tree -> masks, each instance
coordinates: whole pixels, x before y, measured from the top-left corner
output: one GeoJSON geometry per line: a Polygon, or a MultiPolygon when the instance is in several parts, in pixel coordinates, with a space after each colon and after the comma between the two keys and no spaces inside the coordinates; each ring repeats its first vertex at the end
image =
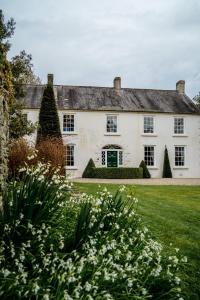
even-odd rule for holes
{"type": "Polygon", "coordinates": [[[139,167],[143,168],[143,178],[151,178],[151,175],[144,161],[145,160],[142,160],[139,166],[139,167]]]}
{"type": "Polygon", "coordinates": [[[94,171],[95,165],[93,160],[91,159],[90,159],[82,175],[82,178],[94,178],[94,171]]]}
{"type": "Polygon", "coordinates": [[[39,123],[37,135],[37,143],[41,142],[40,141],[49,137],[60,138],[62,141],[62,137],[61,133],[59,120],[56,103],[52,84],[48,83],[44,90],[43,96],[40,109],[39,116],[39,123]]]}
{"type": "Polygon", "coordinates": [[[172,174],[169,160],[168,151],[166,146],[165,145],[164,157],[163,172],[163,176],[161,177],[166,178],[172,178],[172,174]]]}
{"type": "Polygon", "coordinates": [[[200,91],[199,94],[196,95],[193,99],[197,106],[200,106],[200,91]]]}
{"type": "Polygon", "coordinates": [[[26,53],[24,49],[23,51],[21,51],[19,55],[14,56],[11,60],[10,64],[13,77],[13,83],[15,91],[15,95],[18,99],[18,97],[23,97],[24,95],[23,85],[28,84],[41,84],[41,81],[39,77],[34,74],[32,60],[32,55],[26,53]]]}

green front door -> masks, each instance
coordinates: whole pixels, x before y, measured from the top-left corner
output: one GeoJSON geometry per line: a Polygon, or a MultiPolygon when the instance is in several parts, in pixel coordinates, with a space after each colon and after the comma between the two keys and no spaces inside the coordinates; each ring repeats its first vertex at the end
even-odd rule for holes
{"type": "Polygon", "coordinates": [[[107,167],[118,167],[118,152],[116,151],[107,151],[107,167]]]}

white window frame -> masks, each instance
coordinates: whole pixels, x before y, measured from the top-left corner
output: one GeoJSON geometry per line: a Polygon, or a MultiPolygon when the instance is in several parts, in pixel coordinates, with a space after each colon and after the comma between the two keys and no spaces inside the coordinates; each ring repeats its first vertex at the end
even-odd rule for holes
{"type": "Polygon", "coordinates": [[[106,117],[106,134],[111,135],[118,134],[119,130],[118,125],[118,115],[116,114],[107,114],[106,117]],[[107,125],[108,123],[108,119],[109,117],[113,117],[116,118],[116,131],[108,131],[107,125]]]}
{"type": "MultiPolygon", "coordinates": [[[[185,118],[181,116],[175,116],[174,119],[173,130],[173,134],[176,136],[180,136],[185,135],[185,118]],[[183,124],[182,129],[183,127],[183,132],[179,132],[181,133],[178,132],[175,132],[176,128],[176,125],[178,129],[178,125],[176,123],[175,125],[177,119],[182,119],[183,120],[183,124]]],[[[179,128],[180,130],[180,125],[179,128]]]]}
{"type": "Polygon", "coordinates": [[[144,115],[143,118],[143,134],[148,135],[154,135],[155,133],[155,117],[151,115],[144,115]],[[153,122],[152,121],[153,128],[153,132],[145,132],[145,118],[151,118],[153,122]]]}
{"type": "Polygon", "coordinates": [[[110,148],[112,149],[102,149],[101,152],[101,163],[102,167],[107,167],[107,152],[110,151],[117,151],[118,153],[118,167],[122,167],[124,164],[124,153],[123,149],[116,149],[112,148],[114,149],[110,148]],[[105,152],[105,164],[102,164],[102,152],[105,152]],[[120,164],[120,161],[119,152],[122,152],[122,164],[120,164]]]}
{"type": "Polygon", "coordinates": [[[186,145],[174,145],[174,168],[186,168],[186,145]],[[184,164],[182,165],[176,165],[176,147],[182,147],[184,150],[183,154],[184,152],[184,164]]]}
{"type": "Polygon", "coordinates": [[[76,114],[74,113],[70,113],[66,112],[62,114],[62,133],[64,134],[68,134],[68,135],[72,134],[76,134],[76,114]],[[74,122],[74,130],[72,131],[68,131],[66,130],[65,132],[64,127],[64,117],[66,116],[73,116],[74,122]]]}
{"type": "Polygon", "coordinates": [[[71,169],[75,168],[75,144],[68,144],[64,146],[66,147],[65,151],[65,166],[67,169],[71,169]],[[68,156],[68,150],[67,148],[69,147],[73,147],[73,165],[69,164],[69,165],[67,164],[68,156]]]}
{"type": "Polygon", "coordinates": [[[145,157],[145,147],[153,147],[154,151],[153,149],[153,155],[154,153],[153,158],[153,165],[149,165],[147,164],[145,165],[149,168],[156,168],[156,149],[155,151],[156,147],[155,145],[144,145],[143,154],[144,152],[144,160],[146,164],[145,157]]]}

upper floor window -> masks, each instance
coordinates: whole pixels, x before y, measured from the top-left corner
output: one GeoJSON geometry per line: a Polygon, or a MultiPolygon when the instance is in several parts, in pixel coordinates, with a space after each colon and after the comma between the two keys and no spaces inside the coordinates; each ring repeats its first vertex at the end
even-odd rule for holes
{"type": "Polygon", "coordinates": [[[175,146],[175,166],[185,166],[185,146],[175,146]]]}
{"type": "Polygon", "coordinates": [[[174,120],[174,134],[184,134],[184,118],[180,117],[182,118],[178,117],[175,117],[174,120]]]}
{"type": "Polygon", "coordinates": [[[153,146],[144,146],[144,160],[146,165],[149,166],[154,166],[155,164],[155,147],[153,146]]]}
{"type": "Polygon", "coordinates": [[[76,146],[72,145],[67,145],[66,148],[66,166],[74,166],[74,147],[76,146]]]}
{"type": "Polygon", "coordinates": [[[144,116],[144,133],[154,133],[154,118],[151,116],[144,116]]]}
{"type": "Polygon", "coordinates": [[[72,114],[67,114],[63,115],[63,132],[74,132],[74,115],[72,114]]]}
{"type": "Polygon", "coordinates": [[[115,115],[107,115],[107,132],[116,133],[117,131],[117,116],[115,115]]]}

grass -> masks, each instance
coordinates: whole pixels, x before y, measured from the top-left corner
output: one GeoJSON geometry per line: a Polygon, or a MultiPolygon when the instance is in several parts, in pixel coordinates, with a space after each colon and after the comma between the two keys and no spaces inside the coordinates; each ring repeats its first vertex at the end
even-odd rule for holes
{"type": "MultiPolygon", "coordinates": [[[[143,222],[146,224],[153,234],[155,238],[159,241],[166,247],[166,251],[169,251],[170,242],[175,247],[180,249],[181,254],[188,256],[188,264],[183,275],[187,285],[188,299],[200,299],[200,270],[199,266],[200,260],[200,186],[130,186],[126,186],[130,191],[134,191],[139,201],[138,212],[142,217],[143,222]]],[[[83,183],[76,183],[75,186],[82,192],[94,194],[99,190],[99,184],[83,183]]],[[[112,184],[101,184],[101,188],[106,187],[110,192],[115,193],[119,186],[112,184]]]]}

